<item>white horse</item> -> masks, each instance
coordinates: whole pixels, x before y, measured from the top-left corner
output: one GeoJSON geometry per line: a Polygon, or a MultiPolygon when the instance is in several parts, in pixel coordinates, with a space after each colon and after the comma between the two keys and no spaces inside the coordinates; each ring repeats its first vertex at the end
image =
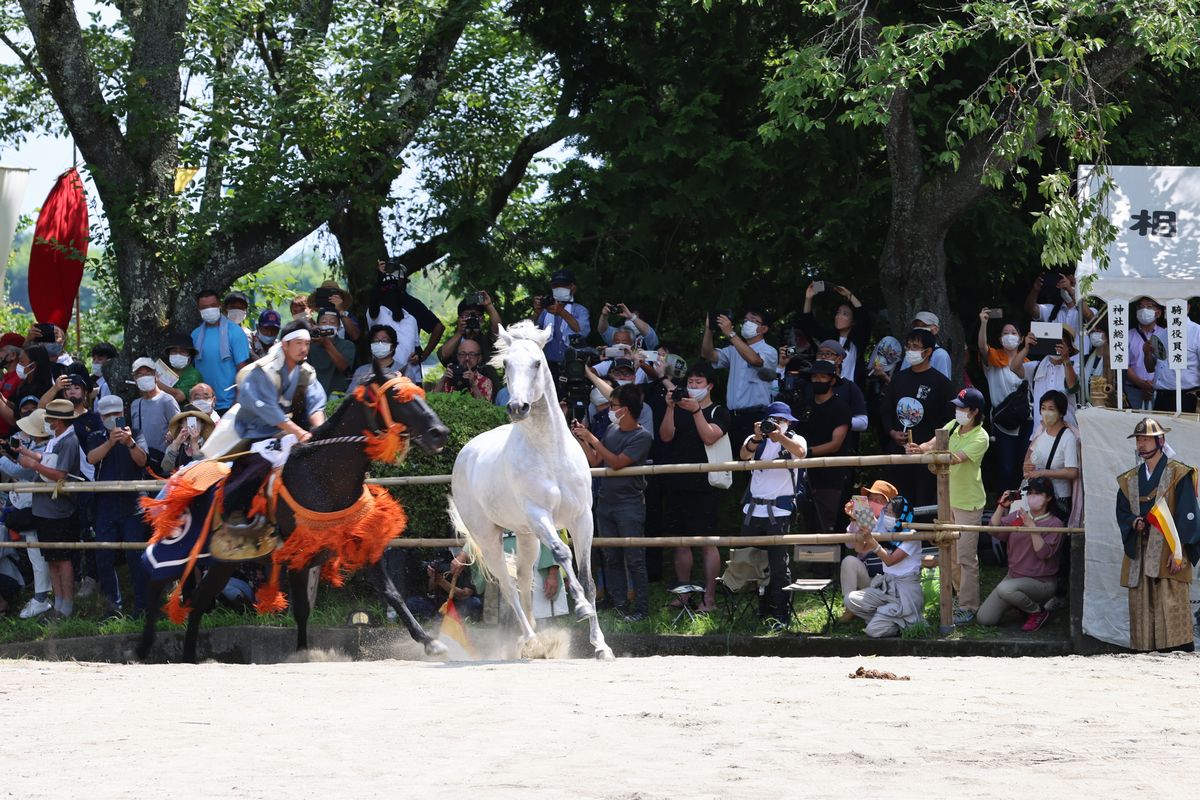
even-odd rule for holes
{"type": "Polygon", "coordinates": [[[511,423],[475,436],[460,452],[453,467],[450,515],[457,529],[472,540],[486,569],[498,582],[502,595],[513,609],[521,627],[520,654],[531,656],[542,655],[532,614],[533,575],[541,543],[551,550],[575,601],[577,618],[590,621],[589,638],[598,658],[611,659],[614,655],[604,640],[595,609],[595,587],[590,572],[593,532],[591,479],[587,460],[570,431],[559,405],[553,379],[542,350],[551,333],[526,320],[500,332],[493,365],[505,369],[511,423]],[[517,580],[513,579],[507,567],[502,542],[502,529],[516,532],[517,580]],[[571,552],[556,533],[564,527],[570,532],[578,565],[578,577],[573,566],[571,552]]]}

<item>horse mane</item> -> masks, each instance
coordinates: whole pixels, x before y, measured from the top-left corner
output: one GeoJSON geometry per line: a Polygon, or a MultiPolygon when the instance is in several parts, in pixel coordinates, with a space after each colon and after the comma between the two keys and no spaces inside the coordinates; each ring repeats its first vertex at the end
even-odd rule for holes
{"type": "Polygon", "coordinates": [[[513,342],[520,340],[530,341],[536,345],[538,350],[542,350],[549,340],[552,334],[551,330],[539,327],[533,320],[522,320],[507,328],[501,326],[495,345],[494,353],[488,364],[494,368],[500,370],[504,368],[504,358],[507,354],[513,342]]]}
{"type": "Polygon", "coordinates": [[[319,426],[311,431],[314,440],[319,439],[326,438],[335,432],[342,419],[352,405],[357,402],[348,394],[334,412],[319,426]]]}

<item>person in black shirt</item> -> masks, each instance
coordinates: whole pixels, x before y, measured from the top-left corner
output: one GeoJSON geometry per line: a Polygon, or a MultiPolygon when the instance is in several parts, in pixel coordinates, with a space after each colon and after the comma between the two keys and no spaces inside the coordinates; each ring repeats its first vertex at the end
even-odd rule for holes
{"type": "MultiPolygon", "coordinates": [[[[933,333],[927,329],[915,328],[908,333],[905,342],[905,359],[910,367],[896,372],[889,386],[885,407],[888,412],[886,422],[889,439],[885,446],[888,453],[903,454],[909,441],[924,442],[934,437],[935,431],[945,425],[954,416],[951,404],[954,394],[949,378],[931,367],[930,359],[936,343],[933,333]]],[[[926,468],[898,464],[892,469],[891,482],[914,506],[929,505],[936,502],[936,477],[926,468]]]]}
{"type": "MultiPolygon", "coordinates": [[[[837,376],[837,368],[832,362],[817,360],[806,372],[808,384],[802,395],[793,402],[793,412],[799,421],[792,426],[807,441],[807,454],[809,458],[845,455],[850,453],[849,441],[851,414],[848,404],[834,394],[833,389],[837,376]]],[[[821,531],[832,532],[835,528],[843,493],[851,471],[848,467],[811,469],[807,474],[810,491],[818,518],[816,522],[821,531]]]]}
{"type": "MultiPolygon", "coordinates": [[[[678,401],[667,395],[667,409],[660,426],[660,438],[666,445],[662,464],[695,464],[708,462],[706,448],[727,435],[731,420],[728,408],[714,403],[712,396],[715,380],[713,368],[707,362],[697,362],[687,372],[685,396],[678,401]]],[[[715,535],[717,524],[717,490],[710,485],[707,473],[663,476],[662,487],[666,499],[664,533],[668,535],[715,535]]],[[[701,611],[711,611],[715,606],[716,579],[720,569],[720,558],[716,547],[701,547],[704,561],[705,589],[701,611]]],[[[690,584],[693,561],[692,548],[683,547],[675,549],[675,568],[678,585],[690,584]]]]}

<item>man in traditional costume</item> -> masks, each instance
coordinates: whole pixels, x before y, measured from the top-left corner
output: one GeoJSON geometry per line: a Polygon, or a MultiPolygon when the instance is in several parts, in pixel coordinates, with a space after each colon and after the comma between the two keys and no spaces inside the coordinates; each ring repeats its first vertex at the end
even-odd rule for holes
{"type": "MultiPolygon", "coordinates": [[[[309,325],[303,321],[294,321],[281,329],[279,343],[272,347],[268,354],[245,368],[238,376],[238,409],[233,428],[241,440],[233,452],[247,452],[256,443],[293,435],[295,439],[272,449],[280,451],[278,461],[282,461],[291,444],[311,439],[310,430],[325,422],[326,393],[318,381],[315,370],[306,362],[311,340],[309,325]]],[[[223,511],[225,533],[246,542],[260,540],[271,526],[262,515],[250,515],[251,504],[272,467],[279,466],[260,452],[251,452],[236,459],[225,487],[223,511]]]]}
{"type": "Polygon", "coordinates": [[[1198,517],[1196,469],[1172,459],[1173,452],[1165,442],[1166,429],[1155,419],[1148,417],[1137,423],[1131,438],[1136,440],[1137,455],[1144,463],[1118,476],[1116,514],[1125,552],[1121,574],[1121,586],[1129,588],[1130,648],[1139,651],[1193,650],[1193,620],[1190,609],[1189,594],[1193,567],[1200,558],[1200,523],[1198,517]]]}

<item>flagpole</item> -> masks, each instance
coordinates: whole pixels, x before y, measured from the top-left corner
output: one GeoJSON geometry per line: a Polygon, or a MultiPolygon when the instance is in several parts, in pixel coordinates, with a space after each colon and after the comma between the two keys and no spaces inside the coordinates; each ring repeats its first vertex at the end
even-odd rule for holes
{"type": "Polygon", "coordinates": [[[82,353],[81,346],[81,289],[77,289],[77,295],[75,307],[75,313],[76,351],[77,357],[81,357],[82,353]]]}

